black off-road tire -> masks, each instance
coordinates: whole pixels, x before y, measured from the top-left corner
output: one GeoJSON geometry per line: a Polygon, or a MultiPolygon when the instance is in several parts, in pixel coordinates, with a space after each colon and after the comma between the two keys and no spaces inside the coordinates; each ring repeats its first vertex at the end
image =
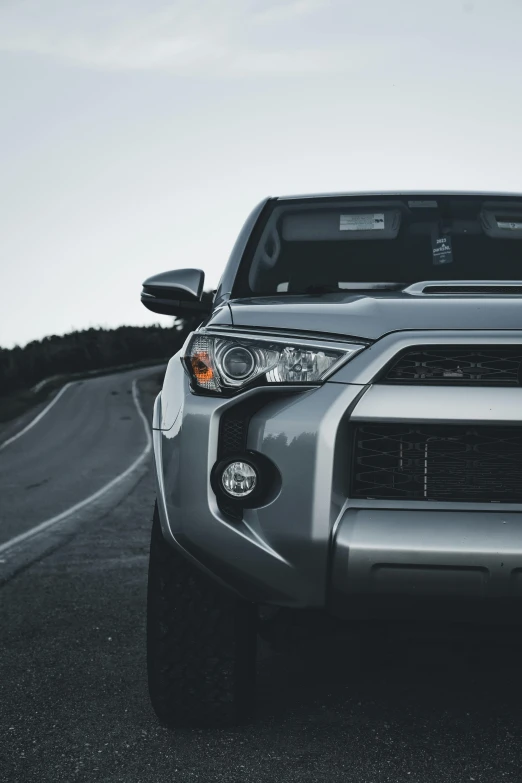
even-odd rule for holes
{"type": "Polygon", "coordinates": [[[147,661],[149,692],[153,708],[162,723],[170,727],[212,727],[232,725],[250,718],[254,709],[257,629],[257,607],[228,593],[175,550],[163,537],[156,503],[153,520],[149,566],[147,615],[147,661]]]}

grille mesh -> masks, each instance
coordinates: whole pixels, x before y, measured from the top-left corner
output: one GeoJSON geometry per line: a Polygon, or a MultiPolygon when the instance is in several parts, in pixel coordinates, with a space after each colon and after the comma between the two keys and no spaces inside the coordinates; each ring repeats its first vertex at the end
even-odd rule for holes
{"type": "MultiPolygon", "coordinates": [[[[249,419],[247,412],[242,406],[238,405],[224,412],[221,419],[220,426],[218,458],[222,459],[245,450],[249,419]]],[[[241,520],[243,516],[242,511],[237,505],[220,497],[218,500],[218,506],[223,513],[235,520],[241,520]]]]}
{"type": "Polygon", "coordinates": [[[249,420],[233,409],[232,411],[224,413],[221,421],[220,444],[220,457],[222,458],[235,453],[240,452],[245,449],[248,421],[249,420]]]}
{"type": "Polygon", "coordinates": [[[352,497],[392,499],[498,502],[522,502],[522,428],[509,427],[367,424],[356,427],[352,489],[352,497]]]}
{"type": "Polygon", "coordinates": [[[412,382],[506,386],[519,385],[521,380],[522,362],[522,346],[516,346],[484,347],[448,347],[444,346],[415,348],[404,353],[388,371],[385,378],[385,382],[412,382]]]}

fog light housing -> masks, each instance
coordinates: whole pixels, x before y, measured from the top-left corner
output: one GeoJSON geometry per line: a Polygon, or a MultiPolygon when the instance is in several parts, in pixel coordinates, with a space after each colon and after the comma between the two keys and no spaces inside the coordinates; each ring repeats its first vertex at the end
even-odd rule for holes
{"type": "Polygon", "coordinates": [[[244,498],[250,495],[255,491],[258,481],[258,476],[256,471],[252,465],[247,462],[238,460],[229,463],[223,470],[221,476],[221,484],[224,491],[230,497],[239,499],[244,498]]]}
{"type": "Polygon", "coordinates": [[[282,483],[280,472],[271,460],[258,452],[251,450],[230,454],[220,460],[213,466],[210,476],[211,486],[216,496],[219,508],[223,502],[228,509],[233,508],[239,513],[244,509],[258,508],[273,501],[280,492],[282,483]]]}

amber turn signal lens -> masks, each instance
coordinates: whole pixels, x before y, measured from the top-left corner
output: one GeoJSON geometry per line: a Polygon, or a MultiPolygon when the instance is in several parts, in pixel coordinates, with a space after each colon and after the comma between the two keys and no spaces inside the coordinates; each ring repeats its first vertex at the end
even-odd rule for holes
{"type": "Polygon", "coordinates": [[[207,383],[213,379],[214,375],[209,354],[203,350],[195,353],[191,358],[191,364],[194,375],[197,380],[202,383],[207,383]]]}

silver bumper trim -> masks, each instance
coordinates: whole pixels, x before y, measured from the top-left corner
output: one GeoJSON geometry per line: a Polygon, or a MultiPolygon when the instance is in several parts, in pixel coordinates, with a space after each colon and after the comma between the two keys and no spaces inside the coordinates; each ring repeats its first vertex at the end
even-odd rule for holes
{"type": "Polygon", "coordinates": [[[331,584],[334,605],[341,606],[355,596],[383,595],[462,598],[522,598],[522,513],[453,511],[352,509],[345,512],[337,528],[334,545],[331,584]]]}
{"type": "Polygon", "coordinates": [[[522,387],[491,388],[443,386],[385,385],[374,385],[362,396],[351,417],[352,421],[394,422],[483,424],[488,422],[515,426],[522,425],[522,387]]]}

